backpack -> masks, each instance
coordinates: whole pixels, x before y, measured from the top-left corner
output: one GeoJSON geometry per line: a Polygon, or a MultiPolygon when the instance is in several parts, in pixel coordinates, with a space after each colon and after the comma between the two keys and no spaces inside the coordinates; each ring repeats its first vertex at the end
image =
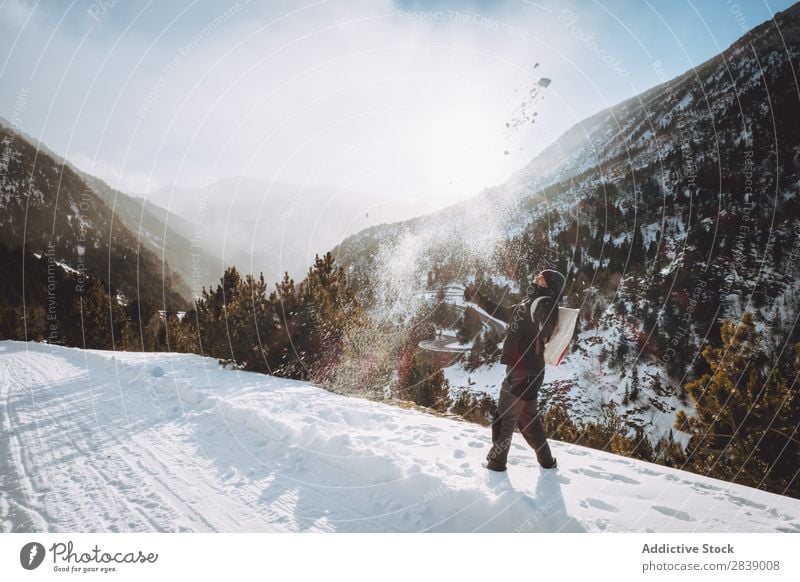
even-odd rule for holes
{"type": "MultiPolygon", "coordinates": [[[[545,364],[555,366],[561,363],[566,354],[572,339],[578,316],[580,310],[561,307],[558,307],[557,322],[544,345],[544,356],[545,364]]],[[[531,320],[539,324],[539,331],[548,326],[549,321],[552,317],[552,309],[548,316],[548,321],[543,324],[536,319],[535,312],[542,299],[552,299],[549,297],[544,296],[536,298],[531,304],[530,309],[531,320]]]]}

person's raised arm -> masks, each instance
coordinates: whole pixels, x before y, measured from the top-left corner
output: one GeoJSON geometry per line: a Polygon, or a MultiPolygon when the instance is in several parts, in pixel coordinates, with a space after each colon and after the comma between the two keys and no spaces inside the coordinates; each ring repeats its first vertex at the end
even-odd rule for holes
{"type": "Polygon", "coordinates": [[[474,285],[469,285],[465,290],[464,296],[466,300],[476,303],[482,309],[492,316],[509,324],[511,317],[512,309],[494,302],[484,295],[480,293],[474,285]]]}

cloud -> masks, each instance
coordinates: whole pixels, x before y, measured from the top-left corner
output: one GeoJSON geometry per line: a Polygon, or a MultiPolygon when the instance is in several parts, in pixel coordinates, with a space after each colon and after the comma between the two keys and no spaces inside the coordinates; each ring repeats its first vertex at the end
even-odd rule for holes
{"type": "Polygon", "coordinates": [[[161,188],[162,184],[156,182],[150,174],[118,167],[115,163],[91,156],[83,152],[75,152],[68,156],[68,161],[81,170],[92,175],[100,178],[113,188],[127,193],[142,194],[161,188]]]}
{"type": "MultiPolygon", "coordinates": [[[[10,58],[0,88],[0,113],[10,117],[20,88],[30,92],[21,127],[86,170],[95,173],[124,190],[143,192],[163,184],[196,185],[227,176],[252,176],[300,184],[323,185],[446,204],[504,180],[569,127],[584,118],[658,82],[651,66],[653,54],[664,63],[667,76],[690,67],[669,34],[657,34],[663,24],[648,10],[619,3],[613,16],[596,5],[569,0],[542,10],[539,2],[377,0],[297,3],[291,0],[214,2],[187,1],[151,4],[115,3],[95,22],[83,7],[60,15],[51,3],[46,16],[24,30],[10,58]],[[536,121],[509,136],[503,126],[541,75],[554,80],[536,105],[536,121]],[[649,56],[616,20],[617,16],[629,30],[643,30],[649,56]],[[628,74],[624,78],[612,65],[618,61],[628,74]],[[558,20],[564,9],[577,18],[558,20]]],[[[20,22],[32,7],[18,0],[7,0],[2,9],[3,22],[20,22]]],[[[655,4],[674,19],[685,18],[685,12],[655,4]]],[[[9,51],[16,35],[0,35],[0,47],[9,51]]],[[[731,18],[731,39],[738,35],[737,23],[731,18]]],[[[685,26],[693,40],[698,28],[685,26]]]]}

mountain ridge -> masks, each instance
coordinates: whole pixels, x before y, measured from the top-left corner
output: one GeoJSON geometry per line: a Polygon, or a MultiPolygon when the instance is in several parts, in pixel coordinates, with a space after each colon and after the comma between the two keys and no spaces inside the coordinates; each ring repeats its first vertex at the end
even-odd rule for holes
{"type": "Polygon", "coordinates": [[[5,225],[0,236],[0,241],[12,248],[18,246],[34,253],[47,254],[50,246],[55,259],[69,267],[101,279],[125,295],[128,300],[143,299],[171,310],[184,307],[188,298],[188,285],[149,249],[141,247],[135,234],[116,218],[111,208],[90,186],[80,173],[58,156],[53,157],[49,150],[32,141],[9,125],[1,124],[0,129],[0,143],[3,149],[0,219],[5,225]],[[147,282],[147,286],[140,285],[140,276],[147,282]],[[151,285],[157,281],[161,282],[160,288],[151,285]]]}
{"type": "MultiPolygon", "coordinates": [[[[485,190],[472,199],[426,217],[372,229],[348,238],[333,251],[375,312],[393,312],[384,306],[402,303],[424,314],[424,302],[408,299],[451,284],[477,284],[500,300],[515,300],[533,272],[545,266],[563,271],[568,277],[565,306],[581,309],[580,328],[566,361],[542,391],[543,402],[563,404],[578,419],[601,419],[611,406],[631,428],[655,437],[650,426],[641,422],[642,413],[668,417],[667,427],[675,420],[674,399],[690,404],[685,386],[710,371],[703,349],[721,346],[724,320],[740,321],[745,312],[752,312],[760,338],[759,357],[792,378],[792,348],[800,339],[797,322],[800,287],[787,250],[793,241],[793,224],[800,216],[800,118],[796,114],[800,94],[792,59],[800,43],[800,5],[794,6],[745,34],[722,53],[672,79],[599,112],[570,129],[504,184],[485,190]]],[[[446,377],[459,379],[457,391],[476,392],[471,373],[486,378],[484,366],[476,370],[446,371],[446,377]]]]}

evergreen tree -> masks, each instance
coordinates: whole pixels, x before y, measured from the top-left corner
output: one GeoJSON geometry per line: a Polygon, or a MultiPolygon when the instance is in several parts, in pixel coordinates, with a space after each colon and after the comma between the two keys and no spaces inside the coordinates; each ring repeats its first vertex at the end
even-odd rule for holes
{"type": "Polygon", "coordinates": [[[335,266],[332,253],[328,252],[322,257],[316,256],[314,265],[299,290],[305,301],[306,320],[308,324],[308,335],[303,338],[303,348],[306,354],[307,364],[313,380],[324,385],[329,383],[340,360],[343,340],[345,334],[351,325],[358,327],[362,314],[355,300],[355,296],[349,286],[344,271],[335,266]]]}
{"type": "Polygon", "coordinates": [[[634,365],[631,372],[631,377],[629,385],[629,397],[630,401],[635,402],[639,401],[640,391],[640,382],[637,365],[634,365]]]}
{"type": "Polygon", "coordinates": [[[482,361],[484,350],[484,345],[480,335],[480,333],[475,339],[470,350],[466,368],[470,371],[473,371],[482,365],[482,361]]]}
{"type": "Polygon", "coordinates": [[[449,408],[452,402],[449,393],[449,384],[445,378],[441,368],[437,365],[434,358],[428,351],[418,351],[410,355],[408,350],[405,350],[403,356],[404,360],[398,368],[398,380],[396,386],[396,392],[403,399],[410,400],[419,405],[443,412],[449,408]]]}
{"type": "MultiPolygon", "coordinates": [[[[754,326],[752,314],[746,312],[739,323],[725,321],[721,328],[722,345],[718,347],[709,345],[701,353],[711,371],[686,384],[686,390],[694,405],[695,415],[689,416],[682,412],[677,415],[675,427],[692,435],[688,447],[688,465],[692,470],[719,478],[794,496],[800,496],[800,484],[797,479],[797,461],[800,457],[800,441],[797,437],[797,428],[800,423],[800,394],[795,383],[787,383],[775,362],[771,362],[761,347],[761,339],[754,326]]],[[[795,366],[794,375],[800,374],[800,367],[795,366]]]]}
{"type": "Polygon", "coordinates": [[[547,408],[543,417],[543,423],[546,431],[549,437],[558,440],[566,442],[575,443],[579,441],[582,432],[572,419],[566,407],[560,404],[556,404],[547,408]]]}
{"type": "Polygon", "coordinates": [[[151,316],[149,321],[142,331],[141,338],[142,349],[149,352],[166,351],[166,327],[164,319],[160,313],[156,312],[151,316]]]}
{"type": "Polygon", "coordinates": [[[665,392],[661,376],[658,372],[652,376],[651,385],[651,390],[652,394],[659,396],[664,396],[665,392]]]}
{"type": "Polygon", "coordinates": [[[432,322],[438,327],[449,328],[453,325],[457,318],[456,313],[451,305],[446,302],[446,295],[444,286],[442,286],[437,289],[436,302],[431,317],[432,322]]]}
{"type": "Polygon", "coordinates": [[[486,426],[490,424],[496,413],[496,404],[493,398],[486,394],[477,395],[466,390],[461,392],[456,400],[453,404],[451,411],[468,421],[486,426]]]}
{"type": "Polygon", "coordinates": [[[675,441],[672,428],[667,435],[659,438],[654,447],[654,462],[660,463],[669,467],[676,467],[681,468],[686,466],[686,454],[684,449],[679,443],[675,441]]]}
{"type": "Polygon", "coordinates": [[[467,343],[477,337],[481,330],[481,325],[482,327],[480,316],[474,308],[468,306],[465,309],[459,323],[456,335],[460,343],[463,344],[467,343]]]}
{"type": "Polygon", "coordinates": [[[495,363],[500,358],[500,350],[497,345],[502,341],[502,337],[491,327],[485,331],[482,342],[483,344],[483,352],[482,359],[485,363],[490,364],[495,363]]]}
{"type": "Polygon", "coordinates": [[[128,319],[124,308],[116,299],[109,296],[104,284],[96,279],[88,279],[85,286],[85,290],[75,299],[65,320],[64,328],[69,344],[90,349],[123,349],[132,343],[128,328],[128,319]]]}
{"type": "Polygon", "coordinates": [[[47,332],[46,315],[43,307],[39,305],[34,304],[25,306],[20,305],[14,310],[15,330],[14,334],[17,338],[24,339],[28,341],[43,341],[47,336],[47,332]]]}

